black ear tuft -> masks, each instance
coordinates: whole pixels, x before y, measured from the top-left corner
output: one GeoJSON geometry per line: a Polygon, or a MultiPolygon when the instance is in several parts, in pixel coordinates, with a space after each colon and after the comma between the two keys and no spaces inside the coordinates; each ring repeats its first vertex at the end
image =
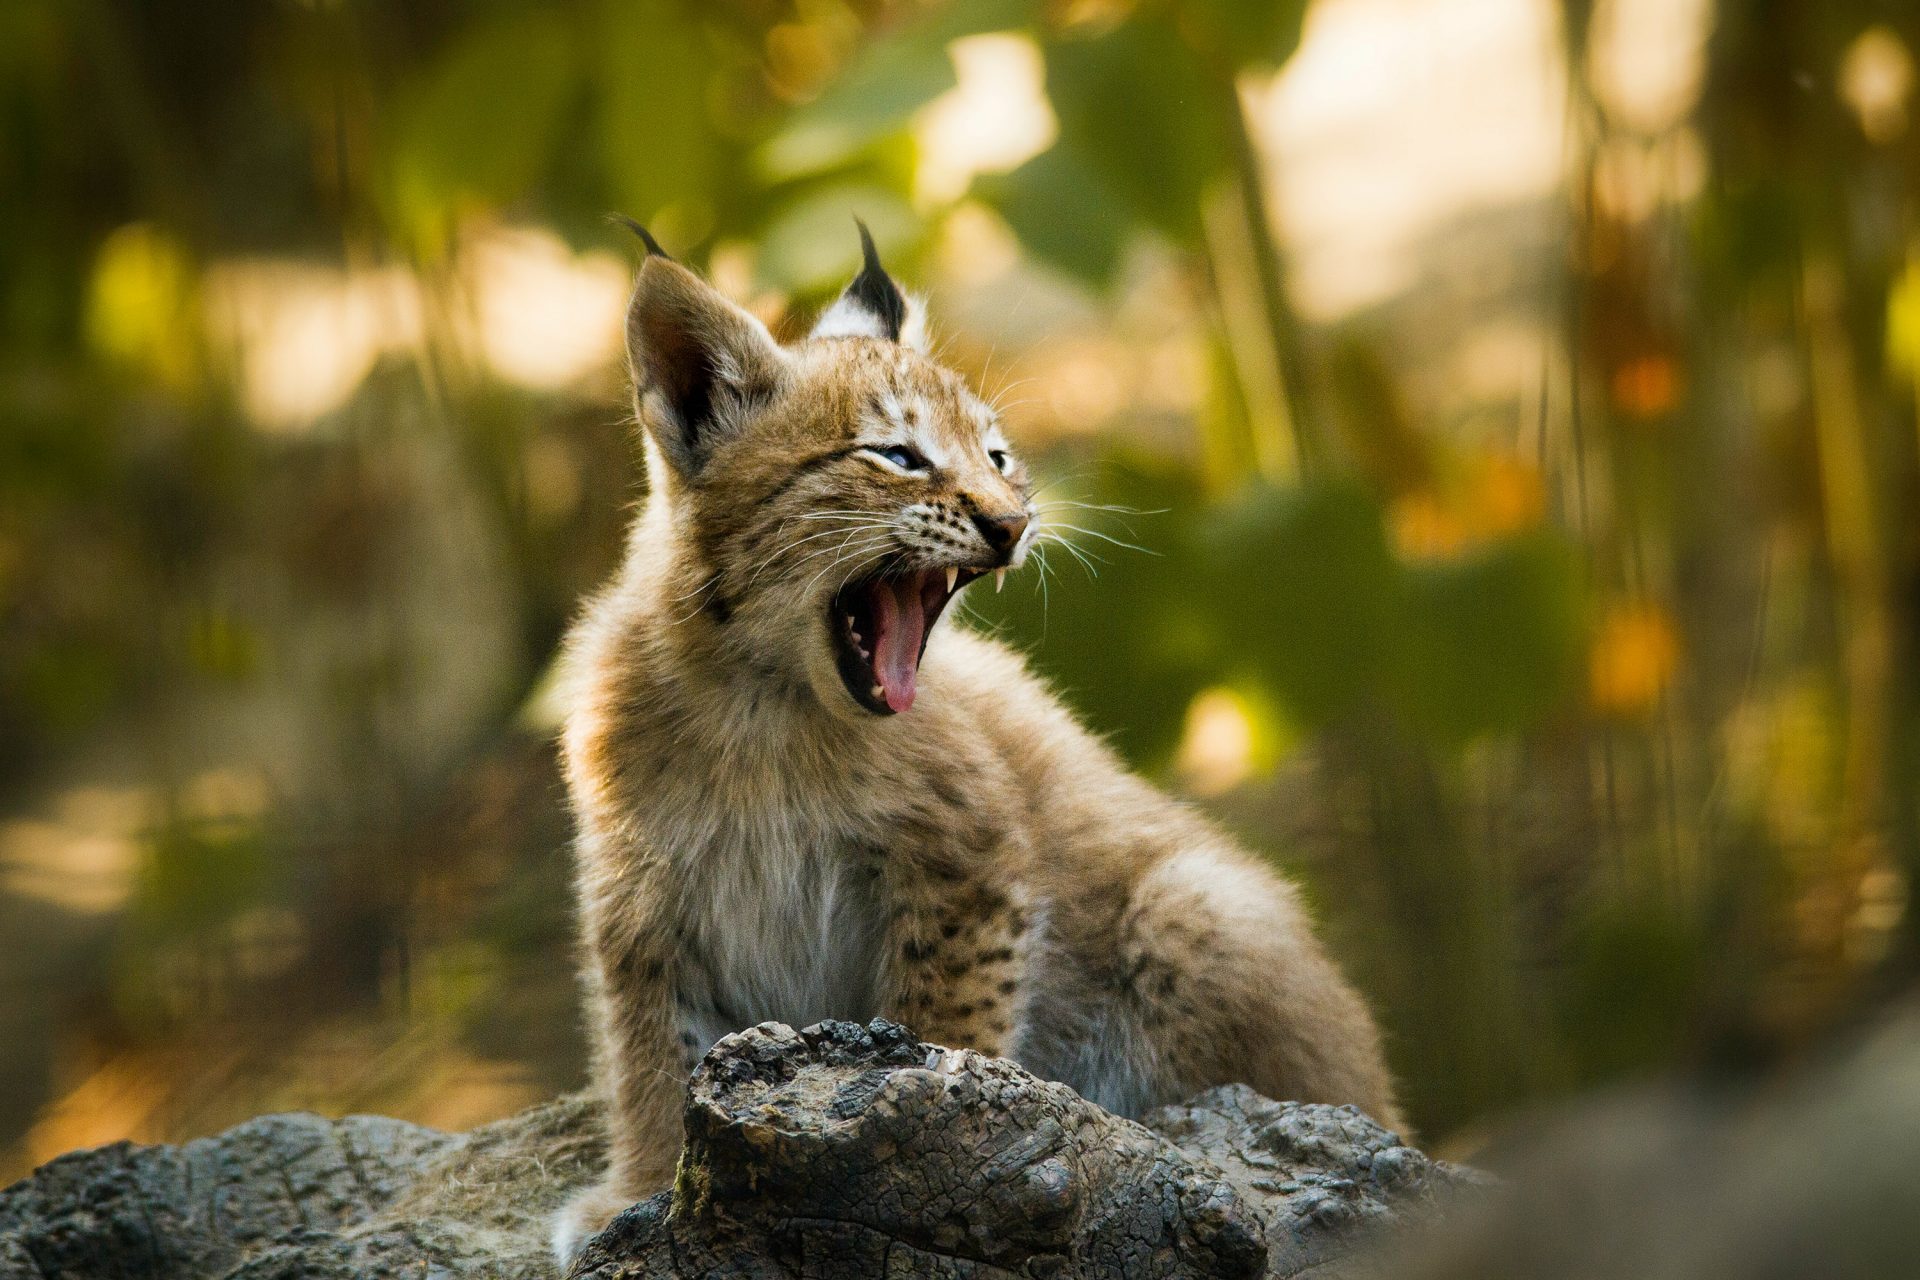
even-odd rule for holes
{"type": "Polygon", "coordinates": [[[648,256],[659,257],[669,261],[673,261],[670,255],[666,253],[646,228],[636,220],[624,214],[614,213],[608,215],[609,219],[625,226],[641,240],[648,256]]]}
{"type": "Polygon", "coordinates": [[[889,276],[880,261],[874,240],[866,224],[856,216],[863,258],[862,269],[836,300],[817,320],[809,336],[814,339],[863,338],[899,343],[921,353],[926,350],[926,329],[924,313],[917,300],[909,297],[889,276]]]}
{"type": "Polygon", "coordinates": [[[855,220],[861,239],[863,262],[862,270],[847,287],[846,296],[868,311],[880,322],[888,339],[897,342],[907,319],[907,304],[903,293],[882,267],[874,241],[865,222],[856,216],[855,220]]]}

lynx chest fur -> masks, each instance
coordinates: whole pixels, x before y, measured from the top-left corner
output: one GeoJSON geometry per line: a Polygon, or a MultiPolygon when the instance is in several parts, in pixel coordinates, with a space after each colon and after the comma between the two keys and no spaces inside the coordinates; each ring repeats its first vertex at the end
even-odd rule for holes
{"type": "Polygon", "coordinates": [[[727,1034],[766,1020],[804,1026],[829,1018],[864,1021],[880,1014],[886,898],[876,855],[843,832],[821,828],[788,811],[731,814],[673,850],[680,890],[678,925],[685,931],[676,991],[696,1055],[727,1034]]]}

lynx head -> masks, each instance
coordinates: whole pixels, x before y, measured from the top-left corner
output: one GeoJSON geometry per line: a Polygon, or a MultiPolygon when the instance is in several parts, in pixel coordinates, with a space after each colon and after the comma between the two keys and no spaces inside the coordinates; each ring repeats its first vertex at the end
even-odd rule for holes
{"type": "Polygon", "coordinates": [[[929,635],[954,594],[976,578],[1021,565],[1033,536],[1027,472],[1008,447],[993,410],[954,374],[927,357],[919,307],[889,278],[863,225],[864,267],[804,340],[782,347],[759,320],[659,251],[650,239],[628,314],[627,339],[638,416],[646,431],[655,521],[642,524],[672,542],[670,569],[701,596],[695,614],[716,659],[740,663],[741,676],[773,672],[843,716],[891,715],[911,708],[929,635]]]}

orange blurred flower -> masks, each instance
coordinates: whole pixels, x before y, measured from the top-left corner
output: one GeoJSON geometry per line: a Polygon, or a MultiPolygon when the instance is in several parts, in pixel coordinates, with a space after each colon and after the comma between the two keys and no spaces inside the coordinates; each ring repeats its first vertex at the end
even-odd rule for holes
{"type": "Polygon", "coordinates": [[[1393,501],[1389,514],[1394,543],[1401,556],[1408,559],[1446,559],[1493,540],[1535,527],[1545,515],[1546,487],[1537,466],[1512,452],[1488,452],[1471,458],[1456,482],[1439,490],[1425,488],[1403,494],[1393,501]]]}
{"type": "Polygon", "coordinates": [[[1671,412],[1678,403],[1681,383],[1681,372],[1677,362],[1670,356],[1663,354],[1649,354],[1627,361],[1616,368],[1612,376],[1610,390],[1616,407],[1630,416],[1643,419],[1653,419],[1671,412]]]}
{"type": "Polygon", "coordinates": [[[1475,523],[1485,535],[1496,536],[1523,531],[1536,526],[1544,515],[1546,500],[1545,484],[1538,469],[1533,463],[1510,453],[1494,453],[1482,456],[1474,466],[1469,496],[1469,510],[1475,523]]]}
{"type": "Polygon", "coordinates": [[[1442,559],[1459,553],[1467,543],[1469,533],[1464,523],[1436,493],[1423,490],[1404,494],[1393,500],[1389,514],[1394,543],[1400,554],[1407,559],[1442,559]]]}
{"type": "Polygon", "coordinates": [[[1655,603],[1637,602],[1612,606],[1603,617],[1592,647],[1590,663],[1591,696],[1595,706],[1602,711],[1619,714],[1641,714],[1651,709],[1670,685],[1679,661],[1680,647],[1677,629],[1668,611],[1655,603]]]}

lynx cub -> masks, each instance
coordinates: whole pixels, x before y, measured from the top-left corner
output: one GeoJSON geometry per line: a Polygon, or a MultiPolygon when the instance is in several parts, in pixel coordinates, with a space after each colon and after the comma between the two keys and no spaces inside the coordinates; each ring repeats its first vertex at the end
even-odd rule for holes
{"type": "Polygon", "coordinates": [[[987,405],[926,353],[918,308],[884,272],[862,227],[865,267],[804,341],[782,348],[760,322],[649,244],[628,312],[626,336],[651,485],[616,580],[592,601],[570,639],[565,765],[578,820],[577,871],[596,1081],[609,1103],[610,1170],[561,1213],[554,1244],[563,1260],[622,1207],[670,1185],[681,1139],[679,1112],[688,1071],[718,1037],[761,1021],[897,1018],[926,1040],[1010,1057],[1124,1115],[1237,1080],[1275,1097],[1356,1103],[1389,1126],[1399,1118],[1369,1012],[1320,949],[1291,887],[1193,813],[1131,775],[1003,645],[938,620],[956,593],[983,576],[1019,568],[1036,536],[1027,473],[987,405]]]}

